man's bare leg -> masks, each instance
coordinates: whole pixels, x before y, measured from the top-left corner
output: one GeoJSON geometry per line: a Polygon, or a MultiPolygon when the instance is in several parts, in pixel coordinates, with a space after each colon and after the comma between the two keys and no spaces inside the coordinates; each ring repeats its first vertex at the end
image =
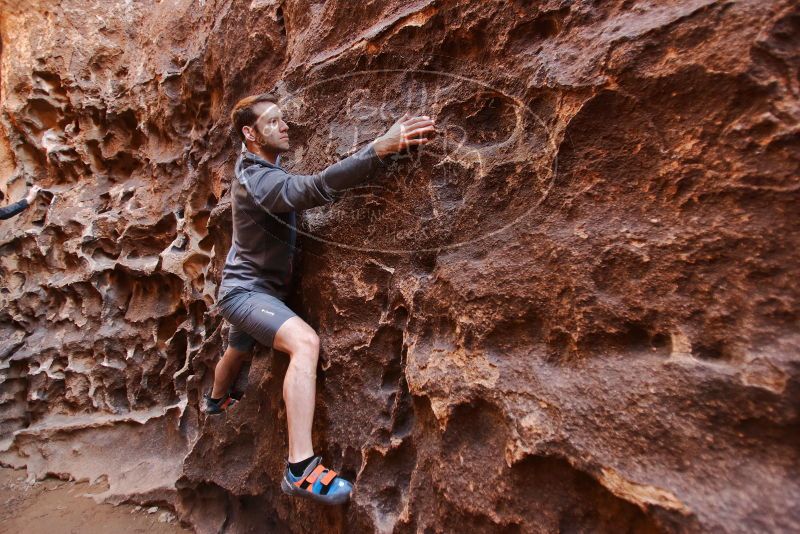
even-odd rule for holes
{"type": "Polygon", "coordinates": [[[276,333],[273,345],[275,349],[290,354],[290,363],[283,383],[283,395],[286,406],[289,443],[288,459],[290,463],[300,462],[314,455],[311,435],[315,405],[316,373],[319,350],[319,338],[312,328],[299,317],[292,317],[283,324],[276,333]]]}
{"type": "Polygon", "coordinates": [[[215,399],[219,399],[227,396],[229,388],[234,382],[238,375],[244,360],[248,354],[248,352],[238,350],[229,346],[215,368],[214,375],[214,385],[212,390],[211,397],[215,399]]]}
{"type": "Polygon", "coordinates": [[[319,349],[319,340],[314,330],[298,317],[291,317],[279,328],[273,343],[274,348],[289,354],[291,359],[284,382],[284,399],[286,404],[289,439],[288,464],[281,481],[281,489],[285,494],[307,498],[330,505],[342,504],[349,499],[353,488],[352,483],[342,478],[321,463],[321,458],[314,456],[311,434],[314,411],[316,372],[319,349]]]}

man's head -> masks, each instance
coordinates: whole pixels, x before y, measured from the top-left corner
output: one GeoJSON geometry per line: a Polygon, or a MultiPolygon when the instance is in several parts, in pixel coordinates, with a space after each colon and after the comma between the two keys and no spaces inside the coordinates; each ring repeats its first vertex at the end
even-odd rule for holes
{"type": "Polygon", "coordinates": [[[276,155],[289,149],[288,125],[284,122],[282,113],[277,104],[278,98],[268,92],[243,98],[235,105],[231,115],[232,131],[247,147],[250,151],[272,155],[276,155]]]}

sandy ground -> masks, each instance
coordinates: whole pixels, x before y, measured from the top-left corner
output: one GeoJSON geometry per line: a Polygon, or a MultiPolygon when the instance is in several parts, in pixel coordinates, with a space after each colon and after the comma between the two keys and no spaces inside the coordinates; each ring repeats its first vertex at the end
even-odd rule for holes
{"type": "Polygon", "coordinates": [[[0,533],[29,534],[145,534],[183,534],[191,532],[179,526],[173,516],[163,508],[149,514],[150,509],[127,505],[96,504],[94,500],[83,495],[105,491],[102,485],[91,486],[87,483],[66,482],[56,479],[47,479],[31,485],[27,483],[25,471],[17,471],[7,468],[0,468],[0,533]]]}

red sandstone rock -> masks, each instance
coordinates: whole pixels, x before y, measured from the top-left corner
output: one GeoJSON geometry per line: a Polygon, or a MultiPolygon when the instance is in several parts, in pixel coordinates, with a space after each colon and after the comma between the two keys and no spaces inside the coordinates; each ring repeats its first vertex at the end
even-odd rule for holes
{"type": "Polygon", "coordinates": [[[106,499],[169,503],[199,532],[320,531],[375,532],[786,532],[800,530],[798,299],[800,8],[789,0],[649,2],[459,2],[315,3],[288,1],[6,2],[2,4],[0,155],[3,203],[20,197],[26,180],[54,191],[54,199],[0,224],[0,384],[0,461],[31,471],[110,480],[106,499]],[[277,489],[287,440],[280,388],[287,357],[257,350],[242,401],[227,418],[203,420],[196,411],[227,332],[213,308],[219,275],[230,241],[229,185],[237,149],[228,135],[228,112],[239,97],[275,87],[284,100],[294,145],[284,164],[295,171],[314,172],[381,133],[407,106],[434,116],[441,129],[437,141],[399,162],[387,175],[333,204],[305,213],[293,306],[320,334],[325,362],[320,372],[315,441],[328,464],[357,482],[352,504],[337,510],[286,499],[277,489]]]}

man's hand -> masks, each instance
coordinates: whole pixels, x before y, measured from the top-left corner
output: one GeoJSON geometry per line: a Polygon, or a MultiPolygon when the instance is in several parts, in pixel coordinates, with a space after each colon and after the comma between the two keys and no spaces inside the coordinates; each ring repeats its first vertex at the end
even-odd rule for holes
{"type": "Polygon", "coordinates": [[[381,158],[401,151],[415,145],[424,145],[431,140],[425,135],[429,132],[435,132],[434,122],[427,116],[411,116],[406,112],[386,133],[376,139],[373,143],[376,154],[381,158]]]}
{"type": "Polygon", "coordinates": [[[39,186],[34,186],[31,187],[31,188],[28,192],[25,198],[26,198],[27,202],[29,205],[33,203],[41,189],[39,186]]]}

